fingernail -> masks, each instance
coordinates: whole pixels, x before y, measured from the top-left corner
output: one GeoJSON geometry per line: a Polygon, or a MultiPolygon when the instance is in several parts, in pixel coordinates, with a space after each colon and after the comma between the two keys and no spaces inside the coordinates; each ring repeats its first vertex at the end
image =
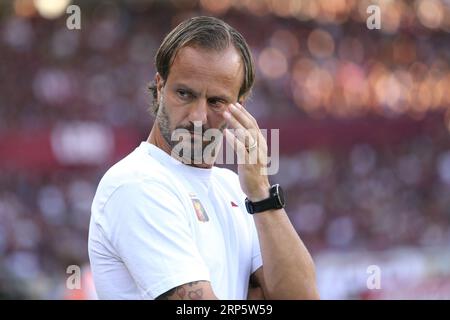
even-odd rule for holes
{"type": "Polygon", "coordinates": [[[228,111],[224,111],[223,115],[225,119],[226,118],[229,119],[231,115],[230,114],[228,111]]]}

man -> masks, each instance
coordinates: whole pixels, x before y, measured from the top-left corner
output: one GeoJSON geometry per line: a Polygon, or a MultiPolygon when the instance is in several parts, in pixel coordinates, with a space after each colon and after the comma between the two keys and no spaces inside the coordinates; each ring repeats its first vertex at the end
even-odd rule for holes
{"type": "Polygon", "coordinates": [[[271,188],[264,170],[267,161],[267,145],[254,118],[242,106],[249,94],[254,81],[254,66],[248,46],[239,33],[221,20],[209,17],[196,17],[182,23],[166,36],[157,53],[155,83],[151,88],[154,100],[153,107],[156,119],[147,141],[111,168],[100,181],[93,203],[89,237],[89,254],[98,297],[105,299],[312,299],[318,298],[314,267],[311,257],[291,224],[285,211],[281,188],[275,186],[271,188]],[[206,150],[213,142],[202,135],[213,128],[225,133],[227,140],[236,147],[241,159],[248,160],[251,152],[257,152],[256,162],[242,161],[238,168],[239,176],[229,170],[212,166],[210,161],[193,161],[194,155],[206,150]],[[175,133],[183,130],[188,133],[188,139],[174,139],[175,133]]]}

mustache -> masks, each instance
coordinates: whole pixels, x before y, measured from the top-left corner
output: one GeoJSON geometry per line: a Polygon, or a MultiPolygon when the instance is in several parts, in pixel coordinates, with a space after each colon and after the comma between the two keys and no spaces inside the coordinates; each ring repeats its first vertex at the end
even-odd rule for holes
{"type": "Polygon", "coordinates": [[[198,133],[202,135],[206,132],[206,130],[210,129],[209,127],[205,126],[194,126],[193,124],[191,125],[185,125],[177,126],[176,129],[184,129],[188,131],[193,134],[198,133]]]}
{"type": "MultiPolygon", "coordinates": [[[[191,123],[184,125],[180,125],[175,128],[175,130],[178,129],[184,129],[188,131],[193,134],[198,133],[199,133],[202,135],[204,135],[207,130],[212,129],[207,125],[197,126],[192,123],[191,123]]],[[[223,126],[218,129],[221,131],[226,127],[224,126],[223,126]]]]}

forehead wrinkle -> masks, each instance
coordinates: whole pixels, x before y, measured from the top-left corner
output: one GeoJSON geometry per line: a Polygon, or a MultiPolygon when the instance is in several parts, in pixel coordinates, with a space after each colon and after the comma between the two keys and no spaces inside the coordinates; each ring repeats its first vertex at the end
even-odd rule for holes
{"type": "Polygon", "coordinates": [[[243,81],[243,63],[241,57],[234,48],[222,53],[211,50],[200,49],[189,47],[185,47],[177,54],[171,68],[171,74],[175,77],[174,80],[183,79],[183,82],[194,82],[203,81],[209,85],[217,83],[220,88],[224,86],[229,87],[238,86],[238,92],[243,81]]]}

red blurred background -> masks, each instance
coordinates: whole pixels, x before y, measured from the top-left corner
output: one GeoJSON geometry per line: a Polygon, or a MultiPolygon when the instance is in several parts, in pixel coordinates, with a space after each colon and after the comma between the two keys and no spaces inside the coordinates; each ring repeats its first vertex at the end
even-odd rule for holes
{"type": "Polygon", "coordinates": [[[335,299],[450,298],[450,196],[450,112],[450,0],[387,1],[325,0],[249,0],[95,1],[11,0],[0,3],[0,298],[77,299],[95,298],[89,273],[87,250],[87,235],[91,202],[100,178],[110,165],[137,147],[147,136],[153,121],[147,110],[150,98],[145,86],[154,78],[154,55],[165,34],[185,18],[198,15],[213,15],[221,18],[241,32],[251,46],[257,67],[257,77],[252,97],[247,106],[262,128],[280,129],[280,170],[271,180],[285,186],[288,201],[287,212],[315,259],[321,297],[335,299]],[[83,290],[66,289],[66,267],[73,264],[81,266],[83,273],[83,290]],[[377,4],[381,11],[381,30],[369,30],[366,25],[367,6],[377,4]],[[66,8],[71,3],[81,8],[81,30],[68,30],[66,8]],[[380,266],[381,288],[372,290],[367,287],[369,265],[380,266]]]}

